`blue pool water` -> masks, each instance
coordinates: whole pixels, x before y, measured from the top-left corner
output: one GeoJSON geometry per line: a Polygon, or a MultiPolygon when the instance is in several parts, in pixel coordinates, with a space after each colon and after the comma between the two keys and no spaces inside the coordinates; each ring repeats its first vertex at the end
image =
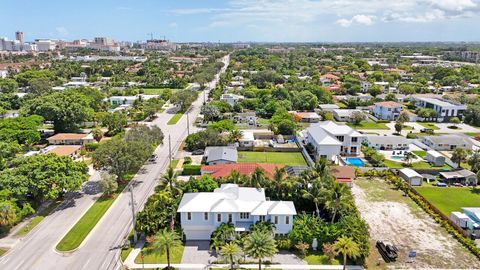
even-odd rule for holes
{"type": "Polygon", "coordinates": [[[358,158],[346,158],[346,162],[348,165],[352,165],[357,167],[361,167],[364,166],[364,163],[362,159],[358,158]]]}
{"type": "Polygon", "coordinates": [[[395,160],[401,160],[405,157],[399,156],[391,156],[390,159],[395,160]]]}

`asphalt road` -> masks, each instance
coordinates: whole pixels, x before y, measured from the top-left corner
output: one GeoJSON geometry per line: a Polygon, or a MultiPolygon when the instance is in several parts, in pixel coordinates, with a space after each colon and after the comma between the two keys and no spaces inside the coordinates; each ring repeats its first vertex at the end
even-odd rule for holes
{"type": "MultiPolygon", "coordinates": [[[[0,269],[17,270],[17,269],[34,270],[57,269],[78,270],[97,269],[101,270],[110,269],[119,269],[121,265],[119,261],[120,248],[126,236],[132,228],[132,215],[130,203],[131,197],[130,192],[126,191],[121,194],[78,249],[70,254],[61,254],[55,251],[55,246],[90,206],[99,195],[82,193],[78,194],[64,205],[41,222],[38,227],[0,259],[0,269]]],[[[158,156],[156,164],[145,164],[138,174],[134,178],[132,183],[136,211],[142,208],[148,198],[152,194],[160,176],[167,166],[169,161],[169,151],[168,134],[171,138],[171,147],[174,154],[187,135],[187,118],[184,114],[176,125],[167,125],[168,120],[174,115],[163,112],[150,124],[159,126],[165,134],[164,144],[158,147],[155,152],[158,156]]],[[[202,92],[193,104],[188,113],[190,133],[197,129],[192,125],[199,114],[204,98],[202,92]]],[[[206,86],[206,95],[215,86],[219,78],[219,73],[216,78],[206,86]]],[[[223,60],[226,64],[221,72],[225,71],[229,61],[228,55],[223,60]]]]}

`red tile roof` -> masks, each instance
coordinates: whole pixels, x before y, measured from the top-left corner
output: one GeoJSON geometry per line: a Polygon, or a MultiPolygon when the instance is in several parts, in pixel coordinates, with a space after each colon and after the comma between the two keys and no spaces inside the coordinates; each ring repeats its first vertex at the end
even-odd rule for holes
{"type": "Polygon", "coordinates": [[[337,182],[343,183],[347,183],[352,182],[355,177],[355,169],[351,166],[332,166],[330,169],[332,175],[336,178],[337,182]]]}
{"type": "Polygon", "coordinates": [[[209,174],[214,178],[219,178],[228,177],[232,171],[236,171],[243,175],[250,176],[254,172],[257,167],[263,169],[267,178],[272,178],[275,172],[275,168],[282,168],[286,166],[279,164],[257,163],[236,163],[234,164],[226,164],[210,165],[202,166],[201,170],[203,174],[204,172],[209,174]]]}

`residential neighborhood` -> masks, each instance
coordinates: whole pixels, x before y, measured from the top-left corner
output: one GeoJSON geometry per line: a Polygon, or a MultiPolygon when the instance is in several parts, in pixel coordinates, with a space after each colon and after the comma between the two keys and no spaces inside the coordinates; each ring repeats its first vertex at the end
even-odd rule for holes
{"type": "Polygon", "coordinates": [[[211,3],[139,1],[135,3],[87,2],[83,5],[26,2],[28,16],[19,14],[20,3],[5,3],[0,14],[6,21],[0,39],[0,269],[95,269],[108,270],[131,269],[313,269],[350,270],[373,269],[480,269],[480,46],[474,31],[464,24],[479,18],[478,1],[451,3],[416,3],[313,1],[231,1],[211,3]],[[81,19],[76,13],[92,16],[81,19]]]}

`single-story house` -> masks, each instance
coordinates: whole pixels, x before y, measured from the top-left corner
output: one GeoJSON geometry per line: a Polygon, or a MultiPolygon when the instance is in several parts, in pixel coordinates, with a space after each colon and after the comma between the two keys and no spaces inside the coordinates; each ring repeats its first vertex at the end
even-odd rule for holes
{"type": "Polygon", "coordinates": [[[289,233],[293,226],[293,218],[297,213],[294,205],[292,201],[271,201],[267,199],[263,188],[240,187],[236,184],[223,184],[212,192],[184,193],[177,211],[180,215],[181,226],[185,234],[186,240],[209,240],[213,231],[223,223],[229,223],[233,225],[236,232],[243,232],[248,231],[252,225],[259,221],[271,221],[275,226],[274,231],[275,235],[285,235],[289,233]]]}
{"type": "Polygon", "coordinates": [[[276,168],[280,169],[286,167],[280,164],[258,163],[229,163],[231,164],[208,165],[201,167],[201,175],[208,174],[215,178],[224,178],[229,176],[232,171],[237,171],[241,175],[248,176],[252,175],[256,168],[260,168],[264,171],[265,177],[269,178],[273,178],[276,168]]]}
{"type": "Polygon", "coordinates": [[[428,146],[434,150],[441,151],[451,151],[457,148],[461,148],[472,149],[472,143],[468,139],[458,135],[447,134],[447,135],[432,136],[428,136],[422,137],[421,142],[428,146]]]}
{"type": "Polygon", "coordinates": [[[220,146],[213,146],[211,147],[206,147],[205,151],[206,163],[206,164],[210,165],[223,164],[236,163],[238,158],[238,153],[236,148],[234,147],[220,146]]]}
{"type": "Polygon", "coordinates": [[[360,110],[352,109],[333,109],[332,112],[335,119],[335,120],[339,121],[348,122],[352,121],[352,119],[351,117],[354,112],[364,113],[360,110]]]}
{"type": "Polygon", "coordinates": [[[354,167],[350,166],[331,166],[330,169],[332,176],[334,176],[337,182],[346,184],[347,186],[352,187],[353,183],[353,181],[355,178],[355,171],[354,167]]]}
{"type": "Polygon", "coordinates": [[[478,181],[477,176],[476,174],[470,171],[465,169],[460,169],[462,170],[444,172],[440,172],[440,175],[445,181],[446,182],[451,184],[456,183],[460,183],[464,185],[475,186],[476,186],[478,181]]]}
{"type": "Polygon", "coordinates": [[[405,137],[401,136],[387,135],[388,136],[372,135],[367,135],[364,140],[364,143],[368,146],[377,150],[408,150],[410,142],[405,137]]]}
{"type": "Polygon", "coordinates": [[[256,126],[257,122],[257,117],[255,112],[246,112],[244,113],[238,113],[233,115],[231,119],[236,123],[247,123],[247,124],[256,126]]]}
{"type": "Polygon", "coordinates": [[[451,212],[450,219],[452,221],[460,227],[467,231],[471,237],[476,238],[480,238],[480,207],[462,207],[462,212],[451,212]]]}
{"type": "Polygon", "coordinates": [[[232,94],[222,94],[222,97],[221,95],[220,100],[222,100],[226,102],[231,106],[233,107],[237,102],[244,99],[244,96],[240,95],[232,94]]]}
{"type": "Polygon", "coordinates": [[[92,134],[72,133],[57,133],[47,139],[50,145],[84,145],[88,143],[91,143],[95,141],[92,134]]]}
{"type": "Polygon", "coordinates": [[[435,166],[443,166],[445,163],[446,158],[440,153],[434,150],[428,150],[425,158],[428,162],[435,166]]]}
{"type": "Polygon", "coordinates": [[[239,146],[244,147],[254,147],[255,140],[254,133],[251,131],[242,131],[242,137],[239,141],[239,146]]]}
{"type": "Polygon", "coordinates": [[[335,104],[320,104],[319,107],[322,111],[330,111],[330,112],[336,109],[337,109],[341,108],[337,105],[335,104]]]}
{"type": "Polygon", "coordinates": [[[412,186],[422,186],[423,176],[418,173],[414,170],[409,168],[404,168],[399,170],[399,176],[407,182],[412,186]]]}
{"type": "Polygon", "coordinates": [[[81,145],[51,145],[41,150],[40,152],[44,154],[51,153],[55,154],[59,156],[67,156],[75,160],[79,157],[80,157],[80,152],[83,146],[81,145]]]}
{"type": "Polygon", "coordinates": [[[321,118],[320,117],[317,113],[313,112],[301,112],[291,111],[290,113],[294,115],[295,118],[300,120],[302,122],[312,123],[316,123],[320,121],[321,118]]]}

